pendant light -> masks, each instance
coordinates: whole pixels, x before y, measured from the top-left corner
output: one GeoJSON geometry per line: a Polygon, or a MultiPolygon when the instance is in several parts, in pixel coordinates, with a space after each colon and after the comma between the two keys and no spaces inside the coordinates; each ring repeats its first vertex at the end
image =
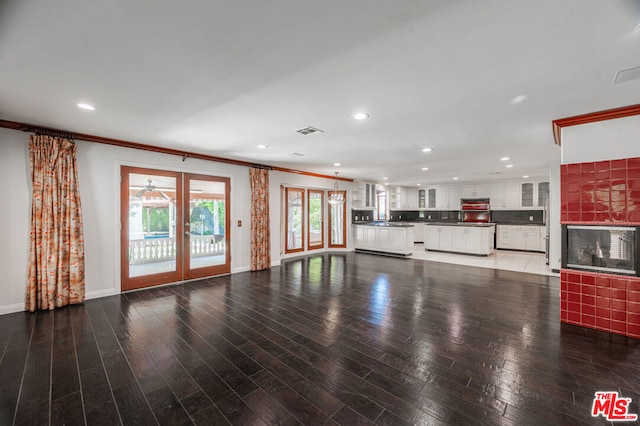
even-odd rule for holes
{"type": "Polygon", "coordinates": [[[344,193],[340,192],[339,193],[338,178],[338,172],[335,172],[336,177],[333,189],[329,192],[328,201],[329,204],[334,205],[338,205],[342,204],[346,201],[344,193]]]}

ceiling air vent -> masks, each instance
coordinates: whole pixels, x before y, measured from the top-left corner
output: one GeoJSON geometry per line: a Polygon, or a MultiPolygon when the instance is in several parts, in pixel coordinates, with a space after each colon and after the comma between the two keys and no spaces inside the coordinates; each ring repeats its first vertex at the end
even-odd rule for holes
{"type": "Polygon", "coordinates": [[[304,154],[303,153],[293,152],[291,155],[300,157],[304,157],[304,154]]]}
{"type": "Polygon", "coordinates": [[[297,130],[297,132],[303,135],[306,135],[316,133],[323,133],[323,131],[319,129],[315,128],[311,126],[310,126],[297,130]]]}
{"type": "Polygon", "coordinates": [[[614,80],[614,84],[617,84],[637,79],[640,79],[640,66],[624,69],[617,72],[614,80]]]}

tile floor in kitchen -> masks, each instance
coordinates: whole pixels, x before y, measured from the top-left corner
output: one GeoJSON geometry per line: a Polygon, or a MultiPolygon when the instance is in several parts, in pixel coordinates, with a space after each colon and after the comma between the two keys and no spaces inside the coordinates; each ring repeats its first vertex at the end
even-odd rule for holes
{"type": "Polygon", "coordinates": [[[414,245],[414,250],[411,258],[428,260],[438,262],[458,264],[479,267],[507,270],[553,276],[559,276],[559,274],[552,272],[546,264],[545,253],[528,252],[507,250],[495,250],[490,256],[481,256],[442,252],[432,251],[426,251],[423,244],[418,243],[414,245]]]}

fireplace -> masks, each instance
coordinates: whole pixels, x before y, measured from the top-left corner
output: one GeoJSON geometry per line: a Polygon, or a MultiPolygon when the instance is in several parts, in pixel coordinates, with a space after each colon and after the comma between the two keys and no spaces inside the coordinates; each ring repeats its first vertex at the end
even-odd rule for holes
{"type": "Polygon", "coordinates": [[[563,225],[562,230],[562,267],[568,269],[574,269],[613,274],[640,276],[639,257],[640,252],[638,239],[640,227],[618,226],[563,225]]]}

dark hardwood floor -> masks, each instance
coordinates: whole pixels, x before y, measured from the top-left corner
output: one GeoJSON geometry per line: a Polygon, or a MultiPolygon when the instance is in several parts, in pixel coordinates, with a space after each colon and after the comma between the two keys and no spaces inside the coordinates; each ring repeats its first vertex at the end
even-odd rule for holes
{"type": "Polygon", "coordinates": [[[390,425],[415,424],[490,425],[605,424],[603,417],[590,417],[594,391],[615,390],[632,399],[631,413],[640,413],[640,341],[559,323],[559,284],[557,278],[513,272],[345,252],[293,259],[270,271],[244,273],[107,297],[51,312],[21,313],[0,316],[0,425],[223,424],[367,424],[390,425]]]}

